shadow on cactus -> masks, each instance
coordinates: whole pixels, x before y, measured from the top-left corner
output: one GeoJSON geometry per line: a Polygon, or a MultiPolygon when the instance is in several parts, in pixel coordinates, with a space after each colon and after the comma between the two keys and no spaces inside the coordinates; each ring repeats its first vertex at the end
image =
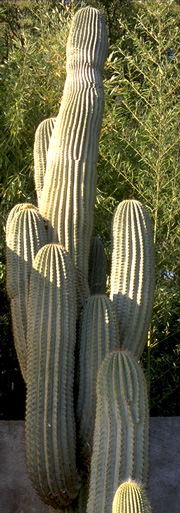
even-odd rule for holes
{"type": "Polygon", "coordinates": [[[154,278],[154,252],[150,222],[143,206],[135,200],[127,200],[119,205],[113,220],[112,231],[112,262],[110,299],[105,295],[106,267],[104,248],[98,238],[92,238],[94,204],[96,192],[98,143],[104,104],[102,73],[108,49],[106,28],[102,15],[95,8],[87,7],[79,10],[73,18],[67,45],[67,74],[63,98],[58,116],[43,121],[37,128],[34,147],[35,175],[38,208],[28,204],[16,205],[9,215],[6,230],[7,254],[7,286],[11,304],[16,349],[27,388],[25,433],[27,463],[31,479],[42,500],[49,505],[49,512],[55,510],[68,512],[77,511],[89,513],[110,513],[114,494],[119,485],[128,478],[147,484],[148,458],[148,401],[145,375],[138,362],[144,347],[153,304],[154,278]]]}

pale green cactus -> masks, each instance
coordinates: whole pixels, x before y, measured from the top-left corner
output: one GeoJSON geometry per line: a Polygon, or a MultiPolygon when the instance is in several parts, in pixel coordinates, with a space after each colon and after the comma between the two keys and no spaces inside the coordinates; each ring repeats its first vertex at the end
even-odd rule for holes
{"type": "Polygon", "coordinates": [[[93,222],[93,213],[96,191],[97,172],[96,165],[98,150],[98,140],[102,119],[104,103],[102,72],[107,53],[108,46],[106,29],[103,17],[97,10],[90,7],[86,7],[77,12],[73,19],[67,45],[67,75],[60,109],[50,142],[47,161],[47,167],[40,204],[40,211],[42,215],[49,223],[49,240],[58,241],[69,251],[76,269],[82,304],[89,294],[88,283],[88,261],[93,222]]]}
{"type": "Polygon", "coordinates": [[[39,249],[45,244],[47,240],[43,218],[40,215],[36,207],[30,204],[21,204],[15,206],[11,211],[7,219],[6,234],[7,291],[11,304],[11,312],[12,316],[14,341],[21,370],[24,380],[26,380],[26,371],[27,349],[26,344],[27,314],[27,306],[30,275],[34,258],[39,249]]]}
{"type": "Polygon", "coordinates": [[[136,480],[146,485],[148,472],[148,451],[149,447],[148,440],[149,427],[148,404],[147,387],[145,377],[142,369],[135,358],[130,352],[121,350],[109,353],[103,361],[98,372],[97,385],[97,399],[92,458],[91,463],[90,488],[87,509],[87,513],[107,513],[111,511],[113,494],[120,482],[129,479],[136,480]]]}
{"type": "MultiPolygon", "coordinates": [[[[121,482],[130,478],[146,484],[148,469],[148,405],[146,381],[138,360],[143,350],[152,308],[154,273],[154,258],[152,237],[149,219],[143,206],[134,200],[126,201],[119,205],[113,221],[113,241],[110,300],[105,296],[106,276],[104,248],[98,238],[92,238],[93,210],[95,199],[97,175],[96,166],[99,135],[104,105],[102,73],[108,47],[106,29],[102,15],[95,9],[87,7],[78,11],[73,19],[67,46],[67,76],[59,114],[41,123],[36,131],[34,151],[35,165],[35,183],[40,211],[31,206],[16,206],[10,214],[7,223],[7,276],[8,292],[11,300],[14,327],[16,318],[24,318],[22,301],[25,296],[26,312],[28,300],[28,321],[20,321],[16,338],[25,341],[22,370],[26,376],[26,343],[27,348],[26,454],[31,479],[40,496],[49,506],[49,513],[55,510],[60,513],[110,513],[112,506],[113,495],[121,482]],[[120,347],[132,349],[134,355],[126,350],[115,350],[120,347]],[[89,479],[90,456],[92,451],[90,486],[89,479]],[[25,220],[29,215],[30,225],[25,220]],[[95,394],[97,380],[97,400],[95,394]]],[[[140,510],[131,513],[146,513],[140,510]]]]}
{"type": "Polygon", "coordinates": [[[115,311],[111,302],[107,296],[98,294],[90,297],[86,305],[83,310],[81,320],[79,338],[79,388],[77,406],[77,421],[79,426],[78,433],[80,448],[80,456],[84,465],[89,465],[92,451],[92,447],[96,405],[96,381],[99,367],[108,352],[116,348],[119,340],[118,333],[118,324],[115,311]]]}
{"type": "Polygon", "coordinates": [[[152,512],[150,504],[145,491],[144,487],[136,482],[129,480],[121,484],[116,491],[113,501],[112,508],[112,513],[150,513],[152,512]]]}
{"type": "Polygon", "coordinates": [[[120,330],[120,339],[121,347],[130,349],[139,359],[143,351],[147,336],[149,324],[152,314],[154,291],[155,276],[154,255],[154,248],[152,230],[148,214],[143,206],[140,202],[133,200],[125,200],[118,206],[113,219],[112,234],[112,260],[110,297],[114,304],[118,315],[120,330]]]}
{"type": "Polygon", "coordinates": [[[40,123],[37,129],[35,134],[34,149],[34,177],[38,203],[39,205],[40,201],[44,183],[44,177],[46,172],[47,158],[48,151],[49,145],[53,130],[55,125],[56,120],[55,116],[50,118],[46,119],[40,123]]]}
{"type": "Polygon", "coordinates": [[[28,349],[27,370],[26,432],[26,449],[27,463],[31,478],[36,489],[43,500],[55,507],[68,505],[77,496],[81,483],[76,467],[76,435],[73,398],[74,370],[74,356],[76,337],[76,304],[75,281],[73,266],[69,255],[63,247],[57,244],[48,244],[39,251],[35,258],[31,275],[28,308],[28,317],[27,340],[28,349]]]}

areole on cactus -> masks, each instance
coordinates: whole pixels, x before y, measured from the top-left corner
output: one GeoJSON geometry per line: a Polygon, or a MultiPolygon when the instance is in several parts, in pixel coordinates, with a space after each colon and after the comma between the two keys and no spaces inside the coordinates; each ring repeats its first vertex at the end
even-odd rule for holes
{"type": "MultiPolygon", "coordinates": [[[[67,74],[62,102],[58,116],[43,121],[36,130],[34,150],[35,168],[35,184],[39,209],[31,205],[18,205],[10,212],[7,223],[7,285],[11,304],[16,348],[23,375],[27,382],[26,415],[25,429],[27,463],[32,481],[42,500],[49,505],[49,513],[55,509],[59,512],[100,513],[110,512],[114,493],[122,482],[129,478],[147,484],[148,460],[148,403],[146,382],[143,371],[138,361],[144,347],[153,301],[153,246],[150,222],[144,207],[137,201],[128,200],[119,204],[113,220],[113,238],[110,299],[106,295],[106,265],[104,248],[99,238],[92,238],[93,218],[97,176],[96,165],[98,150],[98,141],[104,106],[102,73],[108,47],[106,28],[103,18],[97,9],[87,7],[79,10],[73,18],[67,45],[67,74]]],[[[146,513],[139,506],[130,513],[146,513]]]]}

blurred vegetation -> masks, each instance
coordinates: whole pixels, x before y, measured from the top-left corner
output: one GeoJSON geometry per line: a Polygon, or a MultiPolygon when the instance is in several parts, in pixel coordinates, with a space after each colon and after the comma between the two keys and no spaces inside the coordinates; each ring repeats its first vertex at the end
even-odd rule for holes
{"type": "Polygon", "coordinates": [[[110,243],[112,214],[120,200],[133,197],[140,200],[146,207],[152,220],[156,250],[156,289],[154,310],[147,347],[142,358],[149,382],[151,415],[180,415],[180,343],[179,339],[180,295],[180,242],[179,203],[180,199],[179,150],[180,137],[179,133],[180,83],[179,73],[180,57],[179,31],[180,27],[180,5],[176,2],[151,0],[147,2],[111,0],[63,3],[56,1],[30,1],[10,2],[0,1],[0,82],[1,86],[0,113],[1,132],[0,137],[1,192],[1,254],[0,275],[1,279],[0,300],[2,307],[0,317],[0,334],[1,344],[0,353],[1,397],[0,414],[3,419],[23,418],[25,391],[13,345],[9,307],[5,284],[5,222],[10,209],[18,202],[36,202],[33,178],[33,150],[34,134],[39,122],[50,116],[56,116],[61,102],[65,77],[65,48],[70,21],[76,9],[87,3],[99,8],[103,14],[107,24],[110,42],[110,49],[104,72],[105,110],[99,146],[97,199],[95,209],[95,234],[99,234],[105,246],[108,263],[108,275],[110,271],[110,243]]]}

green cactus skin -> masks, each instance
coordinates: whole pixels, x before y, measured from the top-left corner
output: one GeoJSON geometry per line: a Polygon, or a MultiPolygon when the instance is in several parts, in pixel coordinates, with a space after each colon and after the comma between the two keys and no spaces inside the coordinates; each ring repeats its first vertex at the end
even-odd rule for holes
{"type": "Polygon", "coordinates": [[[39,204],[43,188],[44,182],[44,178],[46,171],[47,157],[50,140],[55,124],[56,120],[55,116],[50,118],[46,119],[40,123],[37,129],[35,134],[34,151],[34,177],[38,203],[39,204]]]}
{"type": "Polygon", "coordinates": [[[96,295],[90,297],[82,313],[80,328],[79,366],[79,389],[77,405],[77,420],[79,428],[78,438],[80,442],[80,458],[85,466],[89,466],[92,451],[92,447],[96,406],[96,381],[99,367],[102,361],[108,352],[116,348],[119,339],[118,334],[118,325],[115,311],[111,302],[107,296],[103,295],[96,295]]]}
{"type": "Polygon", "coordinates": [[[48,513],[52,513],[56,512],[57,513],[86,513],[86,508],[88,496],[88,488],[87,483],[83,482],[83,483],[80,489],[78,497],[70,504],[66,507],[64,509],[64,507],[59,509],[59,508],[55,510],[53,507],[49,506],[48,513]]]}
{"type": "Polygon", "coordinates": [[[13,327],[14,342],[22,374],[25,381],[26,381],[27,349],[26,344],[27,312],[27,306],[30,275],[34,258],[39,249],[47,242],[47,238],[43,219],[38,212],[37,208],[30,204],[19,204],[12,209],[8,217],[6,227],[6,251],[7,273],[7,290],[11,303],[11,311],[13,327]]]}
{"type": "Polygon", "coordinates": [[[89,270],[88,279],[90,290],[90,295],[101,294],[105,294],[106,290],[106,257],[103,244],[98,237],[92,237],[91,242],[89,257],[89,270]]]}
{"type": "Polygon", "coordinates": [[[148,328],[152,313],[155,277],[154,274],[154,249],[151,225],[148,214],[140,202],[133,200],[126,200],[119,204],[114,216],[112,230],[112,260],[110,297],[117,309],[120,328],[120,337],[121,347],[130,349],[139,359],[143,351],[147,336],[148,328]]]}
{"type": "Polygon", "coordinates": [[[133,481],[129,480],[129,481],[122,483],[118,488],[115,494],[113,501],[112,509],[112,513],[151,513],[152,511],[151,507],[144,488],[139,484],[133,481]]]}
{"type": "Polygon", "coordinates": [[[147,480],[148,468],[149,430],[148,401],[146,381],[141,367],[134,356],[130,352],[121,350],[109,353],[103,361],[99,370],[97,381],[97,399],[96,414],[91,465],[90,488],[87,509],[87,513],[107,513],[111,512],[113,494],[121,482],[130,479],[138,481],[146,485],[147,480]]]}
{"type": "Polygon", "coordinates": [[[67,46],[67,76],[60,110],[50,142],[47,161],[47,169],[40,204],[40,211],[43,217],[49,221],[49,241],[59,242],[69,251],[76,270],[80,288],[86,301],[89,292],[87,285],[88,279],[88,261],[92,228],[97,176],[96,165],[98,150],[98,141],[103,112],[104,102],[102,72],[108,49],[107,34],[104,19],[97,9],[86,7],[77,12],[72,21],[67,46]]]}
{"type": "Polygon", "coordinates": [[[76,317],[75,280],[73,266],[69,254],[60,244],[47,244],[37,253],[31,274],[28,307],[28,317],[27,340],[28,351],[27,370],[26,433],[26,452],[28,468],[33,484],[44,502],[56,508],[64,507],[71,503],[78,494],[81,483],[76,466],[75,426],[73,396],[74,372],[74,355],[76,336],[76,317]]]}

